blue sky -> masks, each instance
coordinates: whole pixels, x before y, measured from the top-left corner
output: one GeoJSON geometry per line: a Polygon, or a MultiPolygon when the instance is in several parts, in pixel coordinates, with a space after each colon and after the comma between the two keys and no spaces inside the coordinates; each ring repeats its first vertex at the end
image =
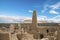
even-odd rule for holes
{"type": "Polygon", "coordinates": [[[39,20],[53,20],[51,21],[56,20],[53,22],[60,22],[59,19],[60,21],[60,0],[0,0],[0,23],[4,22],[2,23],[7,22],[21,22],[23,20],[31,19],[33,10],[36,10],[37,12],[38,21],[39,20]],[[57,21],[56,19],[57,17],[57,21]]]}

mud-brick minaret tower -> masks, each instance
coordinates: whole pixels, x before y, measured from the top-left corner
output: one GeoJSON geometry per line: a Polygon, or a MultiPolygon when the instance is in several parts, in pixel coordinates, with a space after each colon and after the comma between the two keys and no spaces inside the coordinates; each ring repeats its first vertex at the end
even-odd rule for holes
{"type": "Polygon", "coordinates": [[[36,10],[33,11],[32,20],[32,28],[38,27],[37,26],[37,19],[36,10]]]}

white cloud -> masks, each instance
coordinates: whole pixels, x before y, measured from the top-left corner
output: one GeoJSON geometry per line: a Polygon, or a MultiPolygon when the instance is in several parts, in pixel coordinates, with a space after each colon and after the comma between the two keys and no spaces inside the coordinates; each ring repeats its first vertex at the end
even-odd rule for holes
{"type": "Polygon", "coordinates": [[[55,4],[50,6],[52,9],[59,9],[60,7],[60,2],[59,2],[55,4]]]}
{"type": "Polygon", "coordinates": [[[53,5],[48,6],[52,9],[49,11],[49,13],[54,14],[59,14],[59,12],[55,10],[60,9],[60,2],[57,3],[53,5]]]}
{"type": "Polygon", "coordinates": [[[37,19],[40,20],[46,20],[47,18],[47,16],[38,16],[37,19]]]}
{"type": "Polygon", "coordinates": [[[49,5],[44,5],[42,12],[43,13],[48,9],[49,5]]]}
{"type": "Polygon", "coordinates": [[[46,22],[53,23],[51,22],[56,23],[60,23],[60,15],[57,15],[57,16],[50,18],[49,18],[46,16],[38,16],[37,20],[38,19],[39,20],[48,21],[46,22]]]}
{"type": "Polygon", "coordinates": [[[56,10],[60,9],[60,2],[57,3],[52,5],[47,5],[49,4],[44,5],[43,10],[40,12],[45,13],[48,9],[49,13],[54,14],[59,14],[58,10],[57,12],[56,10]],[[50,9],[49,10],[49,8],[50,8],[50,9]]]}
{"type": "Polygon", "coordinates": [[[32,13],[34,11],[32,10],[28,10],[28,12],[32,13]]]}
{"type": "Polygon", "coordinates": [[[48,19],[55,23],[60,23],[60,15],[58,15],[54,17],[50,19],[48,19]]]}
{"type": "Polygon", "coordinates": [[[0,23],[20,23],[27,19],[31,19],[31,18],[24,16],[12,16],[0,15],[0,23]]]}
{"type": "Polygon", "coordinates": [[[60,14],[58,12],[54,10],[50,10],[49,13],[52,14],[60,14]]]}
{"type": "MultiPolygon", "coordinates": [[[[0,15],[0,23],[20,23],[25,21],[23,20],[31,20],[32,18],[31,17],[21,16],[12,16],[0,15]]],[[[46,16],[38,16],[37,19],[40,20],[51,22],[60,23],[60,15],[57,15],[57,16],[50,18],[49,18],[46,16]]]]}

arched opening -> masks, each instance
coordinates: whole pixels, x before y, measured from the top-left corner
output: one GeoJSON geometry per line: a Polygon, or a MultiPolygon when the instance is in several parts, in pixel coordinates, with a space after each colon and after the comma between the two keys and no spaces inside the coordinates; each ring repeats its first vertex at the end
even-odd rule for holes
{"type": "Polygon", "coordinates": [[[45,36],[43,34],[40,34],[40,39],[41,39],[45,36]]]}

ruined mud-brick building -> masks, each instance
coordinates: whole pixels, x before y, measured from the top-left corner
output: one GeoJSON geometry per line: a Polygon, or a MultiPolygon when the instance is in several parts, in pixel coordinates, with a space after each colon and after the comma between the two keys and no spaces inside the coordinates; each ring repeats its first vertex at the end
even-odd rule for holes
{"type": "Polygon", "coordinates": [[[33,12],[32,21],[29,22],[29,20],[25,20],[24,23],[21,23],[21,24],[15,24],[13,23],[13,24],[0,24],[0,40],[25,40],[26,39],[26,40],[40,40],[40,39],[44,39],[44,40],[46,39],[46,40],[60,40],[60,23],[50,23],[46,21],[37,21],[36,11],[33,12]],[[41,24],[40,22],[42,22],[41,24]],[[3,30],[1,31],[1,30],[3,30]],[[2,31],[4,31],[2,32],[2,31]],[[28,22],[27,21],[28,21],[28,22]]]}
{"type": "Polygon", "coordinates": [[[37,23],[37,20],[36,11],[33,12],[32,21],[28,20],[26,20],[28,21],[21,24],[21,28],[25,29],[23,30],[25,31],[29,33],[29,34],[33,34],[34,39],[38,39],[47,38],[50,40],[59,40],[60,39],[60,35],[59,32],[60,34],[59,30],[60,32],[60,27],[59,23],[51,23],[47,22],[37,23]],[[30,22],[29,23],[29,21],[30,21],[30,22]]]}

